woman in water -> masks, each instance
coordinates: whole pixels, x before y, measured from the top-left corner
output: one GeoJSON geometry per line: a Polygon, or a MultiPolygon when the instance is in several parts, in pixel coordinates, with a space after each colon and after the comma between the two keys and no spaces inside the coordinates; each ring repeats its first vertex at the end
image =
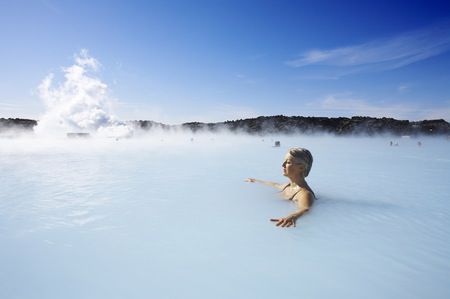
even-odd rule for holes
{"type": "Polygon", "coordinates": [[[304,178],[308,176],[312,165],[313,159],[311,154],[307,149],[301,148],[291,148],[286,155],[282,165],[283,169],[283,175],[289,179],[289,183],[284,184],[280,184],[272,182],[251,178],[246,179],[246,182],[255,183],[255,182],[274,187],[281,191],[282,198],[295,202],[298,210],[283,218],[269,219],[275,222],[277,226],[285,227],[296,226],[296,220],[310,209],[313,203],[315,196],[312,190],[308,185],[304,178]]]}

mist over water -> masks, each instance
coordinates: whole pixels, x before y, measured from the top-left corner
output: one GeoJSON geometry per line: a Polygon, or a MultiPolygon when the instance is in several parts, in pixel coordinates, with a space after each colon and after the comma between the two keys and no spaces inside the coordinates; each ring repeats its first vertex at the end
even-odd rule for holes
{"type": "Polygon", "coordinates": [[[275,298],[449,298],[450,256],[450,209],[448,200],[450,192],[450,142],[440,138],[420,139],[423,145],[418,147],[416,139],[397,139],[399,146],[389,146],[390,138],[340,138],[324,136],[276,136],[254,137],[245,135],[209,134],[156,134],[128,139],[94,138],[90,139],[40,138],[0,139],[0,264],[0,298],[7,298],[275,298]],[[314,162],[308,181],[318,197],[310,213],[298,219],[297,228],[281,229],[269,222],[270,218],[284,216],[295,209],[294,205],[279,198],[276,190],[242,181],[248,176],[280,182],[287,181],[281,174],[281,164],[287,148],[301,146],[312,150],[314,162]],[[282,147],[272,147],[278,139],[282,147]]]}
{"type": "Polygon", "coordinates": [[[119,121],[111,112],[111,105],[112,101],[107,85],[95,76],[100,66],[99,62],[94,58],[89,55],[87,50],[83,50],[77,55],[75,55],[75,64],[69,67],[63,68],[64,76],[64,82],[54,87],[53,84],[54,75],[50,74],[44,79],[38,87],[39,95],[46,107],[46,113],[39,120],[38,124],[35,128],[35,131],[38,136],[64,136],[68,133],[87,133],[104,137],[126,137],[132,135],[132,129],[124,123],[119,121]]]}

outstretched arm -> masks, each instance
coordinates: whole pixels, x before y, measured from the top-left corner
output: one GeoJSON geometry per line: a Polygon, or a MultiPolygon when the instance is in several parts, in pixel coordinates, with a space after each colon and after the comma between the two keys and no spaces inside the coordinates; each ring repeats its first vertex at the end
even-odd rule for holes
{"type": "Polygon", "coordinates": [[[294,198],[294,199],[297,203],[297,210],[294,212],[283,218],[276,218],[270,219],[270,221],[277,222],[276,225],[277,226],[285,227],[296,226],[296,220],[308,211],[309,211],[310,208],[314,199],[313,195],[311,192],[307,191],[308,192],[299,192],[294,198]]]}
{"type": "Polygon", "coordinates": [[[276,188],[276,189],[281,190],[283,189],[284,185],[269,181],[261,180],[253,178],[248,178],[244,180],[246,181],[245,182],[255,183],[259,183],[276,188]]]}

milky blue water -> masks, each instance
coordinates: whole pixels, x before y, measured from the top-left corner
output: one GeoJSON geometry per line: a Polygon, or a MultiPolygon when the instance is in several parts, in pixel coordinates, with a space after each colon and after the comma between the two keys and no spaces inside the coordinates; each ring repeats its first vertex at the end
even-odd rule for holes
{"type": "Polygon", "coordinates": [[[0,140],[0,298],[353,298],[450,298],[450,142],[444,139],[421,139],[423,145],[419,147],[416,139],[305,137],[275,137],[160,135],[125,140],[103,139],[77,140],[25,138],[0,140]],[[315,159],[308,181],[318,198],[311,212],[298,220],[296,228],[277,228],[268,219],[287,215],[295,208],[291,203],[281,200],[276,191],[264,186],[243,182],[247,176],[282,182],[286,181],[281,172],[281,164],[288,147],[301,146],[310,149],[315,159]],[[271,147],[276,139],[281,141],[281,148],[271,147]],[[389,146],[390,139],[400,146],[389,146]]]}

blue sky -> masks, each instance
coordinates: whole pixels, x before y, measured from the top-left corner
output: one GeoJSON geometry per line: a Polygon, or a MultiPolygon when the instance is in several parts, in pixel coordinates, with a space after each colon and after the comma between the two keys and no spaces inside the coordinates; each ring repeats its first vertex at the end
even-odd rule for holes
{"type": "Polygon", "coordinates": [[[18,1],[0,1],[0,62],[0,117],[24,117],[38,119],[46,109],[36,93],[37,86],[50,73],[61,74],[61,68],[72,65],[76,54],[85,49],[103,65],[97,75],[108,85],[115,102],[113,111],[122,119],[146,119],[169,123],[193,121],[219,121],[275,114],[331,117],[361,115],[415,120],[435,118],[450,120],[450,5],[443,1],[366,1],[116,1],[56,1],[52,0],[18,1]]]}

